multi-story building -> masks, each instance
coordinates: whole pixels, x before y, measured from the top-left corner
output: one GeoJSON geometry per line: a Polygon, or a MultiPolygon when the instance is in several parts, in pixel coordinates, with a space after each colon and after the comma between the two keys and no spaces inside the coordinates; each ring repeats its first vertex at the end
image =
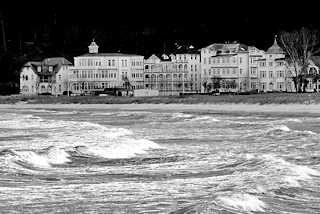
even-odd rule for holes
{"type": "Polygon", "coordinates": [[[70,68],[73,64],[64,58],[60,57],[55,58],[47,58],[40,62],[35,61],[33,62],[28,62],[21,68],[20,79],[20,93],[24,95],[32,95],[43,94],[60,95],[64,93],[62,92],[68,91],[68,83],[70,71],[70,68]]]}
{"type": "Polygon", "coordinates": [[[277,43],[276,37],[275,36],[274,43],[265,53],[262,57],[256,60],[258,64],[259,87],[259,92],[282,91],[287,91],[287,86],[291,86],[291,80],[288,75],[289,75],[288,67],[287,67],[285,59],[285,54],[281,47],[277,43]]]}
{"type": "Polygon", "coordinates": [[[186,91],[188,87],[187,71],[182,67],[177,67],[175,63],[166,55],[164,53],[160,58],[154,54],[144,61],[144,79],[145,89],[149,89],[158,90],[160,96],[177,95],[186,91]]]}
{"type": "Polygon", "coordinates": [[[172,54],[168,56],[164,54],[162,56],[158,56],[154,55],[154,54],[144,61],[145,67],[145,71],[144,80],[146,89],[153,89],[158,90],[160,95],[164,96],[169,95],[178,95],[182,93],[195,93],[200,92],[201,82],[200,56],[197,52],[188,50],[190,51],[184,51],[184,53],[172,54]]]}
{"type": "Polygon", "coordinates": [[[202,81],[202,91],[206,92],[214,90],[218,90],[221,92],[239,92],[246,91],[256,88],[257,76],[256,71],[257,67],[254,59],[260,57],[262,53],[261,51],[254,47],[250,47],[246,45],[239,43],[235,42],[233,43],[224,43],[226,44],[217,43],[213,44],[201,49],[201,59],[202,81]]]}
{"type": "Polygon", "coordinates": [[[172,61],[176,64],[177,68],[183,68],[183,70],[187,70],[187,77],[189,84],[187,88],[186,86],[186,91],[192,93],[200,93],[201,91],[201,71],[200,54],[198,50],[193,50],[193,48],[185,50],[184,50],[179,53],[173,54],[170,55],[172,61]]]}
{"type": "Polygon", "coordinates": [[[71,68],[73,74],[70,80],[72,87],[72,92],[76,94],[90,93],[91,92],[104,90],[106,88],[122,88],[139,89],[144,87],[143,78],[144,67],[143,62],[144,57],[139,55],[132,54],[112,53],[99,53],[98,50],[99,46],[93,41],[88,47],[89,49],[89,53],[76,57],[74,57],[74,67],[71,68]]]}

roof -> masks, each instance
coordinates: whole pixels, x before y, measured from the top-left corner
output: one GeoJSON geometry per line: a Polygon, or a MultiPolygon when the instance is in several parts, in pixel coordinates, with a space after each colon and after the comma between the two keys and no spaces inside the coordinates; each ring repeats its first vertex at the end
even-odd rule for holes
{"type": "Polygon", "coordinates": [[[282,48],[278,45],[277,40],[277,36],[275,36],[273,45],[268,49],[266,53],[269,54],[284,54],[284,52],[282,48]]]}
{"type": "Polygon", "coordinates": [[[45,58],[44,60],[40,61],[31,61],[24,64],[24,67],[31,67],[33,71],[37,74],[41,73],[42,74],[49,74],[56,73],[60,70],[61,66],[66,65],[72,65],[72,63],[66,59],[62,57],[53,57],[51,58],[45,58]],[[38,72],[37,67],[38,67],[40,66],[42,67],[41,72],[38,72]],[[49,72],[49,66],[51,66],[53,67],[53,71],[51,72],[49,72]]]}
{"type": "Polygon", "coordinates": [[[241,43],[215,43],[211,45],[210,45],[204,48],[208,48],[212,51],[218,51],[230,53],[231,51],[232,53],[237,52],[248,51],[248,46],[241,43]]]}
{"type": "Polygon", "coordinates": [[[141,55],[131,54],[115,53],[88,53],[84,54],[77,57],[144,57],[141,55]]]}

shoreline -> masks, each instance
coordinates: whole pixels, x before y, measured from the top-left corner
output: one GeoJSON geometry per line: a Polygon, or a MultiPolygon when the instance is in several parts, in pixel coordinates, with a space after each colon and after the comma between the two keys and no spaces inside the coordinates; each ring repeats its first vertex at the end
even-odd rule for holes
{"type": "Polygon", "coordinates": [[[157,110],[180,111],[178,110],[187,111],[196,110],[200,111],[225,112],[267,113],[301,113],[316,114],[320,114],[320,104],[266,104],[262,105],[258,104],[234,104],[230,103],[208,104],[209,103],[204,104],[198,103],[200,104],[147,104],[149,103],[141,104],[37,104],[19,103],[14,104],[0,104],[0,109],[89,109],[110,110],[114,109],[123,110],[157,110]]]}

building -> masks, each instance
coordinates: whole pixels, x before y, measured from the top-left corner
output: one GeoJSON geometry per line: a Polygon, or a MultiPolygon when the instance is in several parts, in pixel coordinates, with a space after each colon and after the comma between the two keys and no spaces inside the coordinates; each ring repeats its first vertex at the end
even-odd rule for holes
{"type": "Polygon", "coordinates": [[[273,45],[267,50],[263,56],[256,60],[258,64],[259,86],[259,92],[284,91],[288,91],[286,90],[292,91],[292,80],[290,77],[290,73],[287,66],[285,58],[285,54],[281,47],[277,44],[277,37],[275,37],[273,45]]]}
{"type": "Polygon", "coordinates": [[[187,71],[187,76],[188,84],[189,84],[186,88],[186,92],[191,93],[200,93],[201,91],[201,64],[200,53],[198,50],[194,50],[192,46],[187,49],[177,52],[174,56],[174,54],[170,55],[172,60],[177,66],[178,68],[182,68],[187,71]]]}
{"type": "Polygon", "coordinates": [[[168,56],[164,54],[161,56],[157,56],[154,54],[144,61],[145,67],[144,73],[145,73],[144,77],[145,89],[151,89],[158,90],[160,96],[177,95],[184,93],[196,93],[200,92],[201,82],[200,56],[197,52],[191,51],[184,51],[183,53],[171,54],[168,56]]]}
{"type": "Polygon", "coordinates": [[[201,59],[202,91],[205,92],[215,91],[224,92],[239,92],[248,91],[255,88],[258,81],[257,72],[257,66],[254,60],[262,56],[263,52],[257,48],[248,46],[237,42],[231,43],[216,43],[208,46],[201,49],[201,59]]]}
{"type": "Polygon", "coordinates": [[[42,61],[27,62],[21,69],[20,76],[20,93],[24,95],[36,95],[41,94],[60,95],[64,93],[62,92],[68,91],[68,81],[70,72],[70,68],[73,64],[64,58],[60,57],[55,58],[47,58],[42,61]]]}
{"type": "Polygon", "coordinates": [[[121,88],[129,90],[140,89],[144,87],[143,78],[143,73],[144,69],[143,62],[144,57],[139,55],[132,54],[112,53],[99,53],[98,50],[99,46],[93,41],[88,47],[90,52],[74,58],[74,66],[71,68],[72,72],[72,76],[70,80],[72,92],[76,94],[85,94],[103,90],[107,88],[121,88]]]}

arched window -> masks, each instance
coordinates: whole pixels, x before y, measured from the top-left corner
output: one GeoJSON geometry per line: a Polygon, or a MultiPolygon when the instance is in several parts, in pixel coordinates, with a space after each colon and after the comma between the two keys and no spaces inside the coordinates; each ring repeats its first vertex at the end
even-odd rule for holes
{"type": "Polygon", "coordinates": [[[184,68],[185,72],[187,69],[187,65],[185,63],[184,68]]]}
{"type": "Polygon", "coordinates": [[[182,64],[179,64],[179,68],[178,66],[179,70],[182,70],[183,66],[182,64]]]}
{"type": "Polygon", "coordinates": [[[149,69],[149,65],[145,65],[145,69],[149,69]]]}

